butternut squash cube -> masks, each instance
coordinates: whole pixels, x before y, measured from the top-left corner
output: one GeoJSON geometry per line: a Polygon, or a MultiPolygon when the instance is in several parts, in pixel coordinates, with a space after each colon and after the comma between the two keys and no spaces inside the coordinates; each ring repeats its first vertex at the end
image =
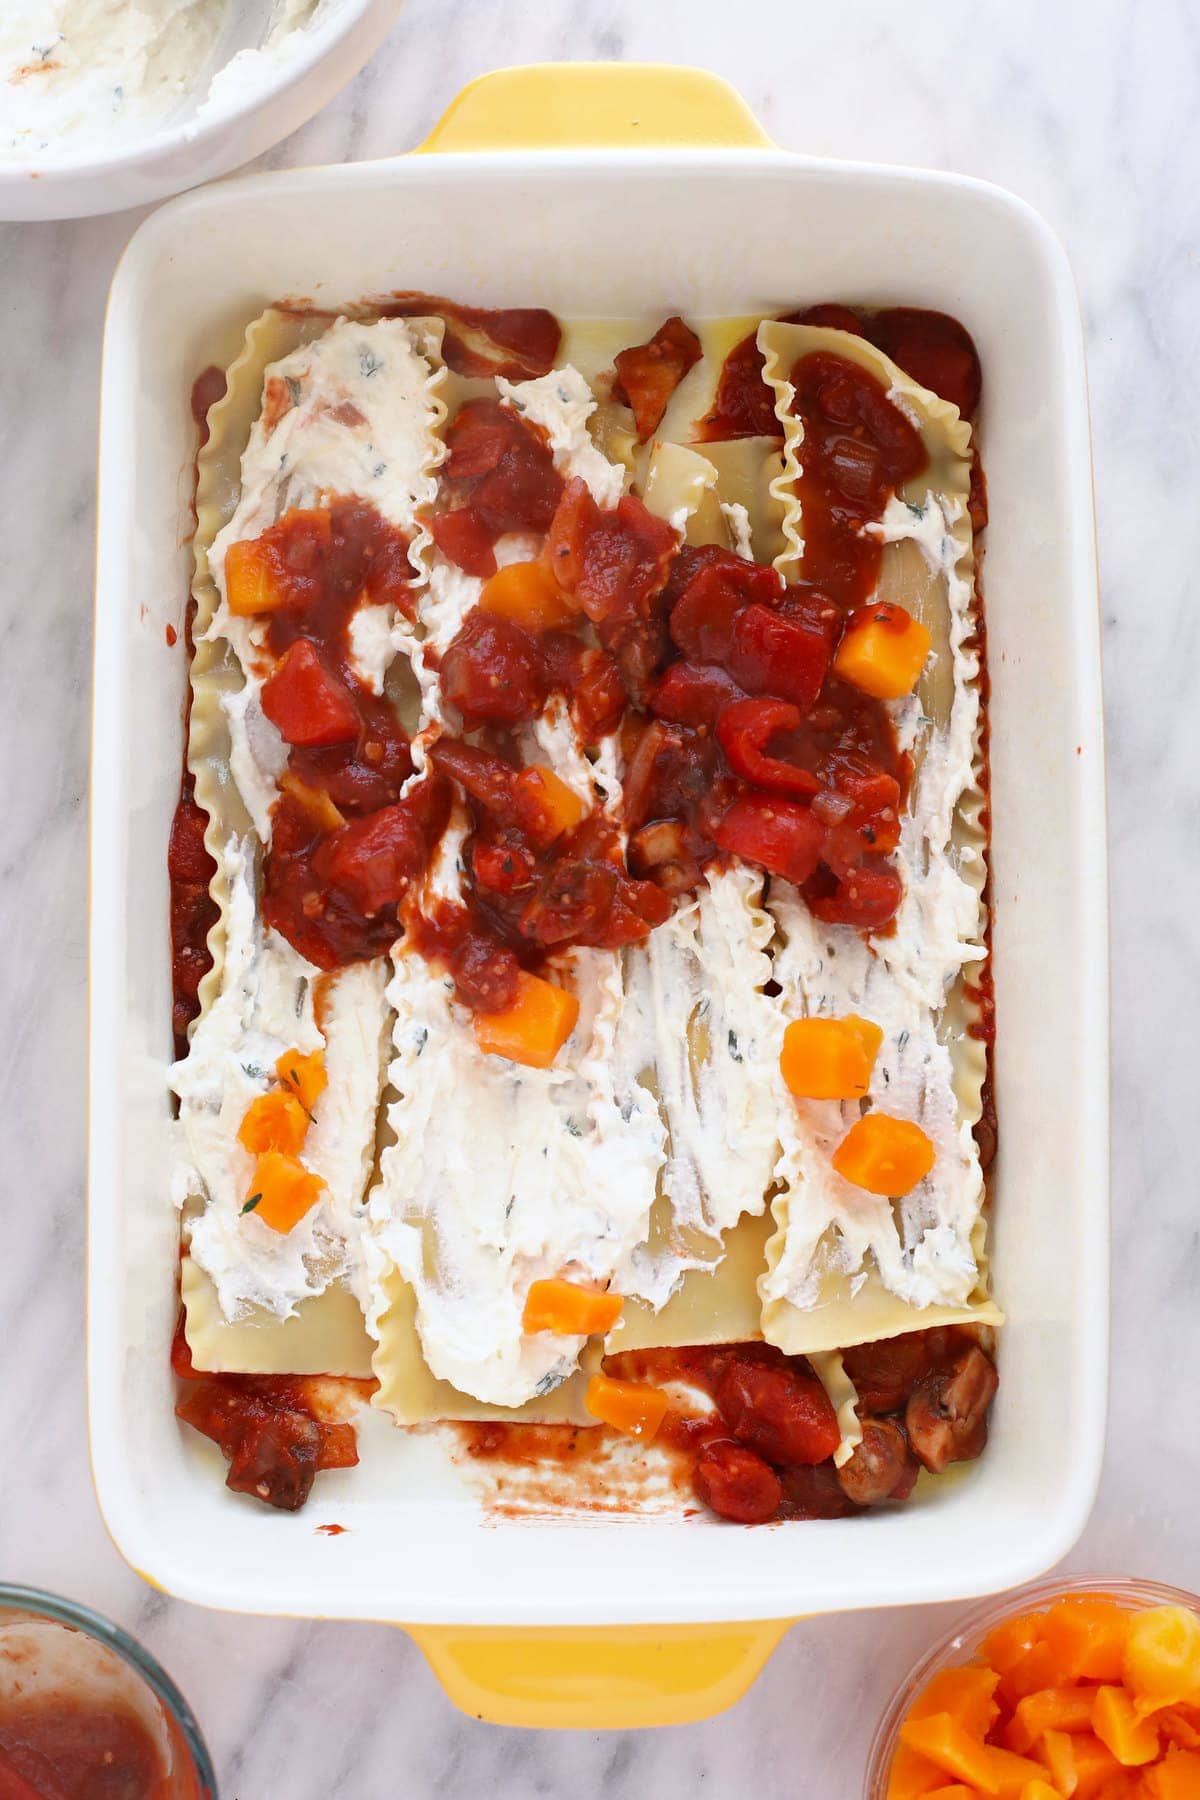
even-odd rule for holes
{"type": "Polygon", "coordinates": [[[1073,1687],[1057,1687],[1036,1691],[1020,1700],[1005,1731],[1005,1741],[1009,1748],[1021,1754],[1029,1754],[1047,1731],[1051,1729],[1066,1733],[1092,1730],[1093,1690],[1073,1687]]]}
{"type": "Polygon", "coordinates": [[[1119,1772],[1121,1766],[1108,1748],[1092,1733],[1074,1734],[1071,1739],[1077,1780],[1074,1800],[1095,1800],[1107,1781],[1119,1772]]]}
{"type": "Polygon", "coordinates": [[[1169,1704],[1191,1699],[1200,1693],[1200,1619],[1186,1608],[1171,1605],[1151,1608],[1134,1616],[1130,1624],[1124,1652],[1123,1671],[1125,1685],[1137,1699],[1169,1704]]]}
{"type": "Polygon", "coordinates": [[[484,611],[507,619],[534,634],[570,626],[578,619],[578,610],[558,586],[547,568],[539,561],[508,563],[486,581],[478,603],[484,611]]]}
{"type": "Polygon", "coordinates": [[[289,1232],[319,1200],[325,1186],[324,1182],[294,1157],[275,1150],[268,1150],[257,1158],[253,1182],[242,1211],[254,1213],[262,1222],[281,1234],[289,1232]]]}
{"type": "Polygon", "coordinates": [[[786,1028],[780,1056],[780,1069],[789,1091],[798,1098],[833,1100],[860,1098],[866,1096],[875,1059],[882,1041],[882,1030],[875,1024],[854,1014],[839,1018],[809,1017],[793,1020],[786,1028]]]}
{"type": "Polygon", "coordinates": [[[617,1323],[623,1308],[623,1298],[618,1294],[592,1289],[562,1278],[534,1280],[528,1291],[523,1312],[523,1329],[527,1332],[545,1332],[583,1336],[608,1332],[617,1323]]]}
{"type": "Polygon", "coordinates": [[[289,1090],[294,1093],[311,1118],[317,1103],[327,1086],[328,1078],[325,1068],[323,1050],[319,1048],[305,1055],[295,1050],[286,1052],[278,1058],[275,1067],[276,1074],[289,1090]]]}
{"type": "Polygon", "coordinates": [[[993,1699],[998,1680],[995,1670],[978,1665],[965,1665],[940,1670],[932,1677],[910,1708],[907,1717],[917,1719],[943,1712],[955,1717],[967,1731],[981,1738],[986,1737],[1001,1711],[993,1699]]]}
{"type": "Polygon", "coordinates": [[[474,1034],[481,1050],[532,1067],[549,1068],[574,1028],[579,1012],[579,1001],[565,990],[523,970],[520,975],[518,996],[514,1004],[503,1012],[475,1014],[474,1034]]]}
{"type": "Polygon", "coordinates": [[[950,1713],[944,1712],[917,1719],[908,1717],[899,1728],[901,1742],[954,1779],[963,1782],[988,1796],[997,1796],[1000,1792],[999,1778],[993,1771],[991,1759],[995,1753],[977,1736],[969,1732],[950,1713]]]}
{"type": "Polygon", "coordinates": [[[1098,1595],[1064,1596],[1049,1608],[1042,1622],[1041,1637],[1051,1648],[1058,1666],[1058,1682],[1086,1680],[1119,1683],[1122,1679],[1124,1650],[1133,1615],[1113,1601],[1098,1595]]]}
{"type": "Polygon", "coordinates": [[[1158,1726],[1152,1719],[1138,1719],[1133,1700],[1123,1687],[1103,1685],[1095,1693],[1092,1710],[1092,1729],[1123,1767],[1136,1767],[1153,1761],[1158,1756],[1160,1746],[1158,1726]]]}
{"type": "Polygon", "coordinates": [[[232,543],[226,554],[224,569],[228,608],[235,616],[246,617],[277,611],[287,603],[287,592],[280,580],[269,542],[260,538],[232,543]]]}
{"type": "Polygon", "coordinates": [[[1055,1787],[1065,1800],[1072,1800],[1078,1784],[1078,1777],[1074,1753],[1074,1737],[1056,1729],[1047,1729],[1036,1748],[1036,1753],[1045,1764],[1055,1787]]]}
{"type": "Polygon", "coordinates": [[[919,677],[932,643],[929,631],[898,604],[879,602],[857,609],[849,619],[833,661],[834,674],[877,699],[898,699],[911,692],[919,677]]]}
{"type": "Polygon", "coordinates": [[[1019,1800],[1062,1800],[1057,1790],[1043,1778],[1035,1778],[1022,1786],[1019,1795],[1019,1800]]]}
{"type": "Polygon", "coordinates": [[[901,1741],[897,1745],[888,1774],[887,1800],[927,1800],[946,1785],[945,1772],[901,1741]]]}
{"type": "Polygon", "coordinates": [[[515,796],[522,826],[539,846],[548,846],[580,823],[590,810],[584,800],[551,769],[536,764],[521,770],[515,782],[515,796]]]}
{"type": "Polygon", "coordinates": [[[856,1122],[833,1153],[832,1167],[846,1180],[875,1194],[895,1198],[905,1195],[931,1171],[935,1161],[934,1146],[925,1132],[913,1122],[872,1110],[856,1122]]]}
{"type": "Polygon", "coordinates": [[[1200,1753],[1172,1747],[1162,1762],[1143,1773],[1141,1791],[1146,1800],[1200,1800],[1200,1753]]]}
{"type": "Polygon", "coordinates": [[[1044,1780],[1045,1771],[1040,1763],[998,1747],[985,1746],[989,1769],[995,1785],[991,1791],[997,1796],[997,1800],[1019,1800],[1030,1782],[1044,1780]]]}
{"type": "Polygon", "coordinates": [[[239,1142],[252,1154],[257,1155],[270,1150],[277,1150],[289,1155],[296,1155],[304,1144],[309,1124],[309,1116],[297,1097],[286,1090],[275,1089],[259,1096],[248,1107],[238,1131],[239,1142]]]}
{"type": "Polygon", "coordinates": [[[595,1376],[589,1381],[585,1394],[585,1409],[599,1421],[646,1442],[652,1441],[662,1426],[670,1405],[669,1397],[665,1391],[647,1384],[617,1380],[601,1374],[595,1376]]]}

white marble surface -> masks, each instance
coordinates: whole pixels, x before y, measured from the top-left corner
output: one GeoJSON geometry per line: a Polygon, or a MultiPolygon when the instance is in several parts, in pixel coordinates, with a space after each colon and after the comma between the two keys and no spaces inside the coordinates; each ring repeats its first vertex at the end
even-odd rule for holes
{"type": "MultiPolygon", "coordinates": [[[[1200,1588],[1195,1370],[1200,1357],[1200,1243],[1189,1044],[1200,985],[1200,927],[1192,887],[1197,875],[1197,481],[1200,321],[1200,20],[1189,0],[921,0],[901,9],[887,0],[738,0],[411,0],[391,40],[350,92],[270,159],[296,165],[401,151],[418,141],[463,82],[496,64],[568,57],[692,60],[730,76],[780,144],[826,155],[875,158],[967,171],[1013,187],[1044,212],[1067,242],[1081,290],[1091,353],[1108,694],[1114,913],[1115,1315],[1112,1429],[1099,1506],[1072,1566],[1137,1571],[1200,1588]]],[[[99,335],[110,272],[137,216],[0,231],[0,429],[6,498],[0,520],[0,765],[9,770],[0,874],[4,1252],[0,1257],[0,1573],[77,1595],[125,1622],[165,1659],[199,1711],[229,1800],[380,1800],[392,1794],[634,1800],[704,1794],[715,1800],[856,1800],[869,1725],[913,1655],[940,1628],[947,1609],[824,1619],[796,1627],[750,1695],[732,1714],[698,1727],[632,1734],[523,1734],[471,1723],[454,1713],[408,1639],[387,1627],[238,1620],[167,1601],[143,1586],[110,1548],[93,1501],[85,1452],[82,1331],[87,750],[94,442],[99,335]]]]}

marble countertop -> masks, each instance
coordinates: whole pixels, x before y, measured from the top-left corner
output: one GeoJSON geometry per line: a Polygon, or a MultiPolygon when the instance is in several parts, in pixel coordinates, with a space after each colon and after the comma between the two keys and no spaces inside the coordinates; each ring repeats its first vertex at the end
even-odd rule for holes
{"type": "MultiPolygon", "coordinates": [[[[1067,243],[1083,298],[1093,397],[1109,731],[1113,917],[1115,1318],[1111,1440],[1096,1514],[1068,1567],[1139,1572],[1200,1589],[1194,1366],[1200,1359],[1200,1236],[1195,1165],[1181,1126],[1195,1109],[1183,1044],[1200,987],[1200,921],[1176,910],[1199,866],[1189,834],[1200,819],[1195,673],[1200,306],[1199,22],[1188,0],[1012,0],[965,8],[959,0],[860,0],[821,9],[778,0],[447,0],[410,0],[390,40],[352,89],[268,160],[279,166],[400,152],[419,140],[463,82],[496,65],[565,57],[692,61],[728,75],[782,146],[970,172],[1015,189],[1043,212],[1067,243]]],[[[411,1641],[389,1627],[239,1619],[174,1603],[146,1588],[111,1549],[94,1504],[84,1444],[83,1316],[86,835],[95,422],[100,331],[109,277],[138,215],[0,230],[0,440],[9,498],[0,535],[1,757],[10,774],[0,889],[7,947],[0,969],[5,1254],[0,1260],[0,1314],[8,1347],[0,1384],[0,1573],[80,1597],[124,1623],[163,1658],[194,1704],[218,1763],[225,1800],[380,1800],[392,1794],[634,1800],[705,1794],[713,1800],[857,1800],[867,1736],[888,1692],[954,1609],[822,1618],[794,1628],[746,1700],[704,1726],[637,1733],[523,1734],[470,1722],[450,1708],[411,1641]]]]}

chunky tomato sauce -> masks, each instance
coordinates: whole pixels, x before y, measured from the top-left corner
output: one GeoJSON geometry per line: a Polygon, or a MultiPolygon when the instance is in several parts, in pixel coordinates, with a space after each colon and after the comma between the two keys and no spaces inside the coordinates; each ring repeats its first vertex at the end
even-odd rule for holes
{"type": "Polygon", "coordinates": [[[562,329],[555,315],[541,308],[486,309],[464,306],[440,296],[411,291],[393,293],[379,303],[378,313],[386,317],[436,316],[442,318],[446,328],[442,348],[447,365],[456,373],[468,377],[500,376],[512,380],[536,378],[548,373],[556,364],[562,329]]]}
{"type": "MultiPolygon", "coordinates": [[[[367,504],[350,499],[285,516],[258,541],[273,590],[263,708],[289,746],[265,869],[263,915],[309,959],[326,970],[388,951],[399,935],[452,976],[459,1000],[478,1012],[500,1012],[516,998],[520,975],[574,944],[613,948],[641,940],[723,860],[735,854],[795,883],[821,919],[886,931],[902,896],[893,858],[910,773],[884,704],[836,677],[831,666],[846,622],[874,589],[881,546],[862,530],[926,463],[921,437],[874,377],[846,359],[822,353],[802,358],[791,375],[804,430],[805,581],[786,587],[777,573],[716,547],[688,548],[634,496],[600,509],[581,480],[563,482],[541,431],[494,401],[469,401],[451,423],[432,535],[447,559],[486,581],[496,572],[495,543],[511,531],[545,538],[540,564],[563,616],[528,628],[501,610],[474,608],[436,665],[441,694],[463,726],[429,745],[422,780],[390,699],[370,693],[350,657],[351,619],[363,603],[385,602],[413,616],[408,541],[367,504]],[[624,816],[617,821],[594,803],[564,827],[523,769],[515,738],[559,695],[585,749],[618,732],[624,761],[624,816]],[[460,900],[418,899],[456,787],[470,813],[460,900]]],[[[832,1470],[837,1421],[808,1364],[757,1344],[609,1359],[643,1379],[681,1380],[709,1397],[708,1410],[669,1413],[664,1433],[705,1503],[728,1518],[825,1517],[907,1493],[927,1455],[907,1420],[914,1394],[952,1388],[953,1457],[979,1453],[991,1390],[963,1334],[930,1333],[848,1477],[832,1470]]],[[[353,1428],[314,1413],[311,1388],[301,1380],[196,1375],[179,1335],[180,1415],[219,1443],[230,1464],[229,1485],[288,1509],[303,1504],[316,1470],[356,1461],[353,1428]]],[[[462,374],[538,375],[554,366],[558,321],[529,308],[489,314],[424,295],[398,295],[382,310],[445,317],[449,363],[462,374]]],[[[978,360],[955,321],[903,308],[864,316],[825,306],[791,317],[864,333],[970,417],[979,400],[978,360]]],[[[194,1014],[212,908],[202,820],[186,782],[170,850],[178,1042],[194,1014]]],[[[699,349],[684,322],[676,320],[618,359],[618,388],[648,436],[699,349]]],[[[752,335],[728,357],[702,438],[780,434],[752,335]]],[[[502,1460],[535,1440],[478,1427],[471,1454],[502,1460]]],[[[979,1142],[990,1160],[995,1128],[988,1087],[979,1142]]],[[[981,1036],[990,1034],[990,984],[980,983],[981,1036]]],[[[982,478],[972,486],[972,518],[987,519],[982,478]]],[[[848,1354],[885,1362],[895,1346],[848,1354]]]]}
{"type": "MultiPolygon", "coordinates": [[[[896,308],[860,312],[838,304],[822,304],[783,316],[783,322],[842,330],[866,337],[917,381],[957,407],[965,419],[974,420],[981,396],[981,367],[972,339],[960,323],[948,315],[924,309],[896,308]]],[[[712,408],[697,433],[702,440],[715,441],[751,436],[783,437],[782,426],[775,413],[775,393],[763,380],[764,361],[753,331],[736,345],[723,366],[712,408]]]]}
{"type": "MultiPolygon", "coordinates": [[[[808,1362],[757,1342],[622,1353],[605,1359],[605,1372],[615,1378],[669,1389],[673,1403],[654,1441],[666,1454],[677,1488],[723,1518],[743,1524],[850,1516],[868,1507],[907,1500],[923,1467],[937,1473],[954,1461],[975,1459],[986,1444],[988,1413],[996,1385],[989,1333],[968,1329],[937,1329],[845,1351],[845,1367],[857,1386],[862,1443],[840,1471],[833,1462],[841,1432],[832,1404],[808,1362]]],[[[600,1509],[611,1496],[601,1434],[589,1428],[492,1423],[458,1427],[465,1454],[490,1468],[497,1511],[525,1511],[530,1473],[547,1472],[541,1490],[551,1502],[562,1494],[548,1472],[569,1471],[571,1502],[600,1509]]]]}

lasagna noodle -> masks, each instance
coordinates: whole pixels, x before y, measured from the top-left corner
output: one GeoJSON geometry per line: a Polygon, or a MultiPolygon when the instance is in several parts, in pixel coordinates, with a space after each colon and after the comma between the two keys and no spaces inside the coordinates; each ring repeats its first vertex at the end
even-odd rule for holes
{"type": "MultiPolygon", "coordinates": [[[[209,943],[215,964],[205,979],[190,1061],[201,1051],[226,987],[231,861],[244,869],[256,859],[251,813],[264,831],[274,790],[269,770],[249,769],[243,740],[242,783],[230,775],[239,728],[245,740],[247,709],[238,700],[252,685],[248,664],[257,648],[252,626],[220,616],[220,578],[225,545],[259,533],[290,505],[314,505],[347,465],[379,477],[385,461],[361,415],[355,454],[347,457],[346,427],[337,417],[339,363],[350,357],[362,377],[386,367],[389,352],[418,351],[429,360],[408,379],[425,406],[427,444],[418,459],[429,467],[441,453],[436,430],[445,414],[437,399],[439,328],[427,321],[382,327],[387,343],[369,327],[340,328],[321,318],[269,312],[250,326],[241,355],[229,371],[225,397],[209,412],[209,440],[198,460],[193,703],[189,756],[198,798],[210,819],[206,841],[218,868],[212,888],[220,913],[209,943]],[[272,420],[263,419],[264,392],[271,401],[272,420]],[[255,479],[243,482],[244,453],[255,479]]],[[[198,1367],[362,1374],[371,1354],[361,1317],[363,1274],[349,1248],[357,1230],[354,1215],[374,1159],[386,1008],[384,963],[347,968],[319,981],[327,997],[320,1031],[306,1011],[282,1047],[325,1047],[331,1082],[306,1146],[304,1160],[327,1180],[327,1196],[284,1241],[236,1215],[236,1198],[252,1167],[236,1140],[236,1114],[270,1081],[269,1060],[246,1081],[244,1062],[222,1078],[223,1143],[211,1120],[200,1114],[201,1142],[209,1154],[199,1182],[209,1204],[189,1203],[184,1217],[195,1249],[209,1269],[186,1257],[183,1281],[188,1340],[198,1367]],[[255,1290],[256,1267],[273,1262],[288,1265],[286,1318],[255,1290]]],[[[259,933],[256,990],[270,989],[277,969],[311,988],[319,975],[272,933],[259,933]]],[[[411,527],[422,492],[420,468],[405,481],[402,468],[380,507],[397,522],[411,527]]],[[[179,1076],[211,1110],[215,1098],[185,1061],[179,1076]]],[[[242,1026],[260,1025],[261,1008],[250,1007],[242,1026]]],[[[184,1098],[185,1130],[196,1121],[184,1098]]],[[[388,451],[386,429],[373,434],[388,451]]]]}
{"type": "MultiPolygon", "coordinates": [[[[801,356],[821,349],[849,358],[885,382],[892,399],[921,427],[930,467],[890,503],[878,533],[886,544],[877,594],[902,603],[931,630],[934,651],[912,701],[897,706],[897,729],[914,762],[912,798],[901,832],[907,889],[894,936],[867,943],[849,928],[821,926],[785,882],[774,885],[770,905],[781,934],[775,967],[785,1013],[860,1011],[885,1023],[885,1040],[873,1077],[871,1101],[921,1119],[940,1155],[933,1177],[895,1204],[843,1184],[828,1166],[829,1154],[858,1111],[838,1103],[798,1102],[784,1117],[796,1125],[781,1157],[762,1294],[764,1335],[790,1354],[826,1350],[946,1323],[999,1322],[1002,1314],[988,1296],[984,1191],[974,1137],[986,1064],[986,1047],[969,1029],[976,1015],[964,975],[983,960],[982,896],[986,870],[978,769],[978,656],[973,644],[973,544],[967,509],[971,433],[954,408],[918,386],[863,339],[836,331],[766,323],[758,335],[786,431],[786,455],[793,478],[803,461],[802,425],[792,414],[789,372],[801,356]],[[937,932],[951,935],[939,962],[937,932]],[[949,763],[956,752],[966,765],[959,775],[949,763]]],[[[792,552],[783,559],[786,573],[803,572],[803,519],[794,488],[785,529],[792,552]]]]}

